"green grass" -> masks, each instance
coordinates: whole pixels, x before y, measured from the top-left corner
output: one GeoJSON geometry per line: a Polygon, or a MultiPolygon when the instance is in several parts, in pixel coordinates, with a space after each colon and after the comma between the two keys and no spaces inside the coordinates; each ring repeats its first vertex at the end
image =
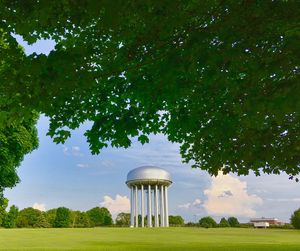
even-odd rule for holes
{"type": "Polygon", "coordinates": [[[133,251],[137,250],[180,251],[198,250],[205,251],[274,251],[281,250],[283,251],[300,250],[300,231],[294,230],[264,229],[214,229],[192,228],[131,229],[129,228],[95,228],[93,229],[0,229],[0,250],[102,250],[128,250],[133,251]]]}

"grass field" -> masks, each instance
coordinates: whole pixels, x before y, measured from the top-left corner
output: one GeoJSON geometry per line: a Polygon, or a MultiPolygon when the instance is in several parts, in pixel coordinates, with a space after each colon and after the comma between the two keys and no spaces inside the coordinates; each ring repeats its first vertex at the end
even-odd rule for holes
{"type": "Polygon", "coordinates": [[[214,251],[216,250],[221,251],[275,251],[279,250],[286,251],[295,250],[300,251],[300,231],[293,230],[263,229],[214,229],[192,228],[139,229],[121,228],[96,228],[92,229],[0,229],[0,250],[128,250],[132,251],[139,250],[157,250],[184,251],[189,250],[214,251]]]}

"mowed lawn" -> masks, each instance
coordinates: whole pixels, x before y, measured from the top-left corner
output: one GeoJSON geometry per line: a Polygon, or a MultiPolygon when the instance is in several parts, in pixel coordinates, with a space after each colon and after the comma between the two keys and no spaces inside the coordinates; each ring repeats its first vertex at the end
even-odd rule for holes
{"type": "Polygon", "coordinates": [[[210,251],[219,250],[225,251],[229,250],[236,251],[242,250],[249,251],[272,251],[281,250],[285,251],[294,250],[300,251],[300,231],[292,230],[264,229],[234,229],[230,228],[226,229],[180,228],[143,229],[117,228],[92,228],[88,229],[0,229],[0,250],[128,250],[132,251],[139,250],[165,250],[176,251],[195,250],[210,251]]]}

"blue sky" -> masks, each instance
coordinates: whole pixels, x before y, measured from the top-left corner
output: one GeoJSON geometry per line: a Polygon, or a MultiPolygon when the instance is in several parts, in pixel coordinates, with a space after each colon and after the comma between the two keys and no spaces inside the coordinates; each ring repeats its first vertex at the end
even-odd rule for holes
{"type": "MultiPolygon", "coordinates": [[[[72,132],[72,137],[63,145],[57,145],[46,135],[48,127],[48,120],[45,116],[41,116],[38,125],[40,144],[39,149],[26,156],[18,171],[21,181],[14,189],[6,189],[5,194],[10,201],[10,205],[14,204],[21,208],[32,206],[45,210],[56,207],[65,206],[75,210],[86,210],[96,206],[107,206],[115,216],[119,212],[129,210],[129,189],[125,186],[126,174],[132,169],[142,165],[156,165],[164,168],[170,172],[173,178],[173,184],[169,191],[169,204],[170,214],[178,214],[183,216],[186,221],[193,221],[209,214],[218,220],[224,216],[237,216],[242,222],[246,222],[252,217],[276,217],[283,221],[288,221],[292,212],[300,207],[300,184],[289,180],[286,175],[264,175],[258,178],[253,175],[238,177],[234,175],[220,175],[216,178],[212,178],[205,172],[198,169],[193,169],[187,164],[182,164],[178,145],[168,142],[164,135],[151,135],[149,144],[142,145],[133,138],[133,145],[127,149],[106,148],[98,155],[91,155],[83,133],[91,125],[87,123],[80,128],[72,132]]],[[[18,41],[23,45],[27,54],[34,53],[47,53],[54,48],[54,41],[41,41],[31,46],[26,45],[21,38],[17,37],[18,41]]]]}

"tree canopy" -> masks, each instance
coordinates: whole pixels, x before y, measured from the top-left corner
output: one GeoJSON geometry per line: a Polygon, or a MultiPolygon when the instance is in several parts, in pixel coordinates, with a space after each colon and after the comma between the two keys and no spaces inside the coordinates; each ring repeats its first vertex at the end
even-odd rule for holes
{"type": "Polygon", "coordinates": [[[201,227],[210,228],[217,227],[217,223],[216,222],[211,216],[206,216],[208,217],[204,217],[199,220],[199,224],[201,227]]]}
{"type": "Polygon", "coordinates": [[[179,215],[169,215],[169,222],[170,226],[183,226],[184,224],[184,219],[179,215]]]}
{"type": "MultiPolygon", "coordinates": [[[[16,169],[21,163],[25,155],[37,148],[38,144],[37,132],[35,126],[38,117],[38,113],[19,100],[22,95],[21,87],[26,90],[26,76],[22,75],[22,71],[20,70],[24,65],[25,55],[22,49],[11,36],[4,32],[0,24],[0,198],[3,196],[4,189],[13,187],[19,180],[16,169]],[[18,120],[14,119],[11,115],[14,114],[18,114],[18,120]],[[24,81],[20,83],[19,79],[24,79],[24,81]]],[[[0,205],[3,205],[2,201],[0,200],[0,205]]]]}
{"type": "Polygon", "coordinates": [[[111,214],[107,208],[103,207],[94,207],[86,212],[87,215],[89,219],[91,227],[92,226],[105,226],[112,225],[113,222],[111,214]]]}
{"type": "Polygon", "coordinates": [[[122,212],[118,214],[116,218],[116,225],[119,226],[130,226],[130,213],[126,213],[122,212]]]}
{"type": "Polygon", "coordinates": [[[229,217],[228,220],[228,224],[229,222],[230,227],[239,227],[240,225],[240,224],[237,218],[235,217],[229,217]]]}
{"type": "Polygon", "coordinates": [[[2,225],[6,228],[14,228],[16,227],[16,223],[19,211],[18,207],[17,207],[14,205],[12,205],[9,210],[6,214],[2,225]]]}
{"type": "Polygon", "coordinates": [[[294,228],[299,229],[300,229],[300,208],[294,212],[291,217],[291,224],[292,224],[294,228]]]}
{"type": "Polygon", "coordinates": [[[96,154],[109,145],[116,147],[130,147],[132,137],[137,137],[141,143],[147,143],[149,134],[163,133],[170,141],[180,143],[183,160],[214,175],[221,169],[226,173],[248,174],[251,170],[258,176],[261,172],[278,174],[283,171],[292,177],[299,174],[300,154],[299,140],[300,124],[299,48],[300,28],[300,1],[295,1],[204,0],[200,1],[110,1],[104,0],[58,1],[11,1],[5,0],[0,2],[0,30],[8,45],[4,50],[3,59],[12,63],[1,67],[1,94],[6,102],[0,102],[2,124],[26,118],[33,109],[50,117],[49,135],[57,142],[63,142],[71,135],[70,131],[91,120],[93,126],[85,133],[92,153],[96,154]],[[19,34],[30,44],[42,38],[55,39],[56,47],[48,56],[33,54],[26,56],[19,51],[13,34],[19,34]]]}
{"type": "Polygon", "coordinates": [[[66,228],[70,226],[71,224],[71,210],[65,207],[58,207],[56,211],[56,215],[53,226],[57,228],[66,228]]]}
{"type": "Polygon", "coordinates": [[[221,219],[219,225],[219,227],[230,227],[230,225],[228,221],[228,219],[227,221],[224,217],[222,218],[221,219]]]}
{"type": "Polygon", "coordinates": [[[49,227],[49,223],[47,221],[45,217],[40,210],[32,208],[33,207],[23,208],[20,212],[19,211],[16,219],[16,223],[17,227],[23,227],[34,228],[32,227],[44,228],[49,227]]]}

